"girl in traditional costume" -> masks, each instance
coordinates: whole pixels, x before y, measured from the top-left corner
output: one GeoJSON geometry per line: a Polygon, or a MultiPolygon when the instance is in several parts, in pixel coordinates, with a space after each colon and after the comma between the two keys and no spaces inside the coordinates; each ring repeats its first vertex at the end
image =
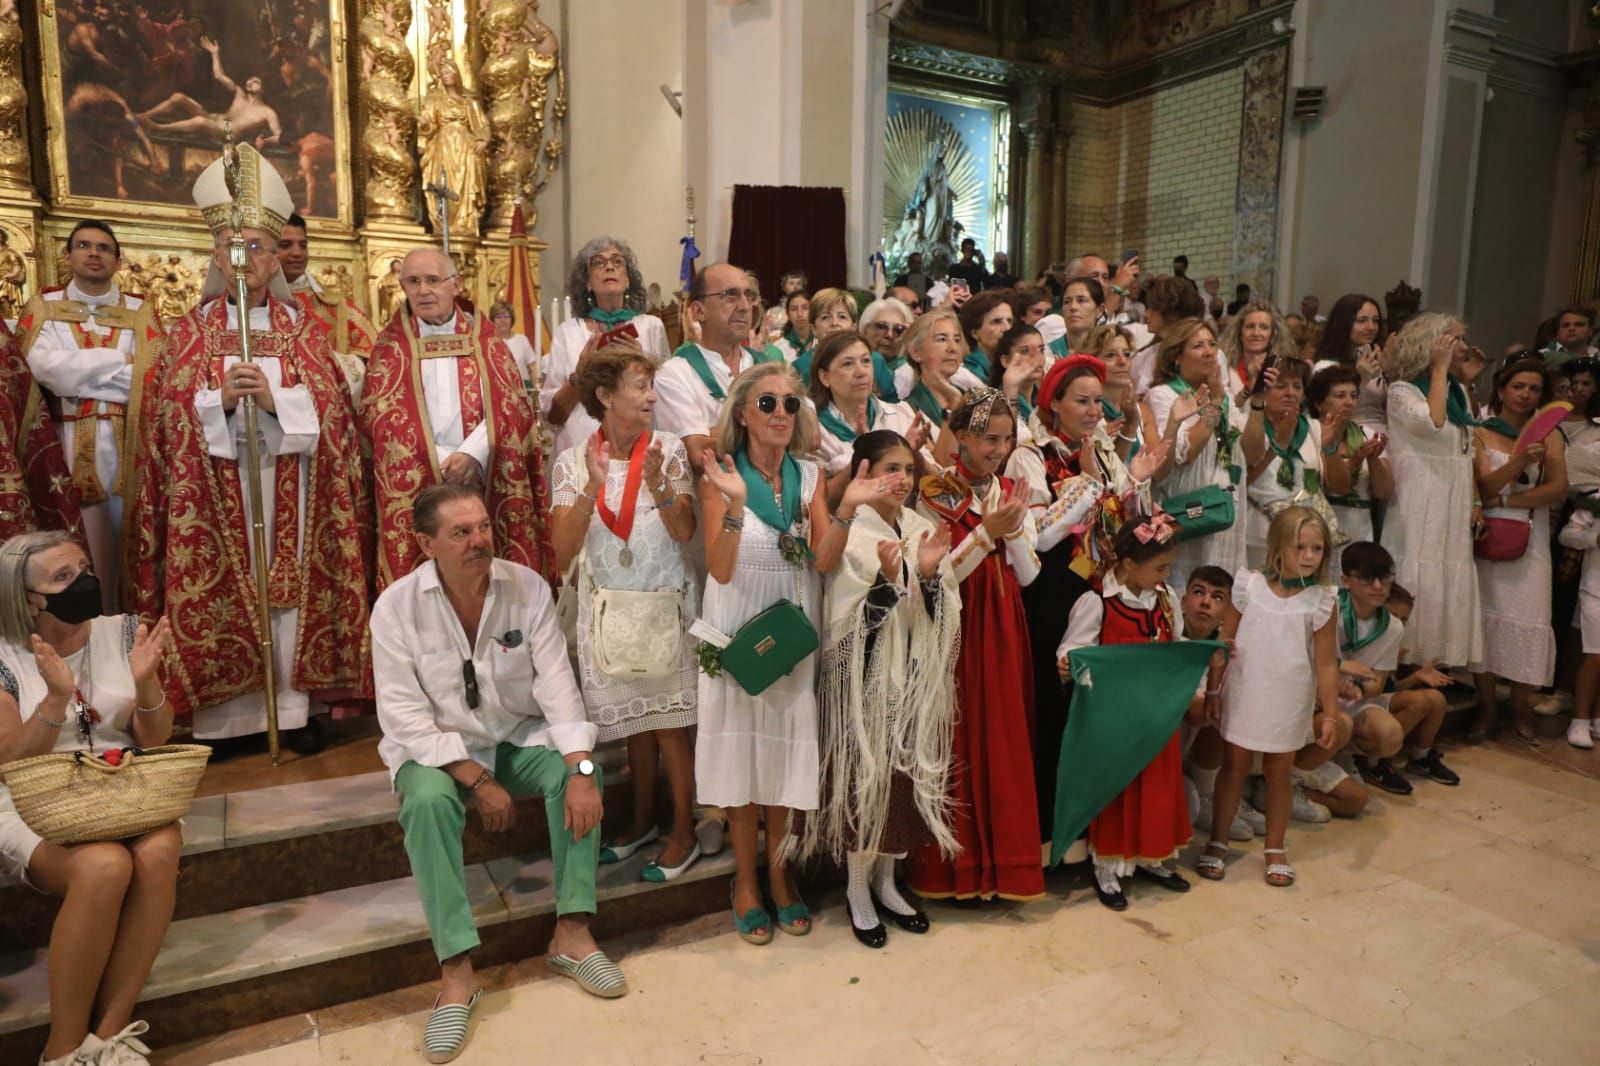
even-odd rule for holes
{"type": "MultiPolygon", "coordinates": [[[[1140,767],[1141,757],[1119,769],[1136,775],[1090,822],[1088,834],[1098,897],[1105,906],[1121,912],[1128,904],[1119,879],[1138,874],[1172,891],[1187,892],[1189,883],[1167,865],[1191,836],[1178,728],[1194,684],[1192,680],[1158,717],[1147,714],[1147,700],[1130,700],[1118,711],[1122,731],[1139,730],[1151,745],[1159,745],[1155,757],[1140,767]]],[[[1116,535],[1114,567],[1100,579],[1093,594],[1080,597],[1074,606],[1056,656],[1063,681],[1069,676],[1068,655],[1085,646],[1169,643],[1179,638],[1174,595],[1165,583],[1177,554],[1176,522],[1164,513],[1130,519],[1116,535]]],[[[1102,670],[1093,682],[1098,689],[1117,688],[1119,679],[1102,670]]]]}
{"type": "Polygon", "coordinates": [[[925,844],[947,856],[956,852],[949,792],[955,697],[954,673],[961,607],[960,593],[949,559],[950,533],[904,505],[914,494],[916,461],[909,441],[893,431],[872,431],[855,439],[850,464],[891,487],[855,513],[841,566],[828,577],[819,704],[823,788],[818,813],[808,818],[796,850],[807,855],[822,852],[844,861],[848,874],[847,896],[855,937],[870,948],[883,948],[888,935],[876,912],[879,905],[905,932],[926,933],[928,918],[902,898],[895,885],[894,860],[925,844]]]}
{"type": "Polygon", "coordinates": [[[955,465],[922,481],[920,513],[948,529],[955,547],[950,561],[961,586],[963,626],[982,638],[965,642],[956,661],[957,706],[952,771],[953,829],[962,852],[952,858],[934,844],[913,851],[910,882],[918,893],[929,898],[1034,900],[1044,893],[1031,746],[1034,696],[1027,627],[1020,589],[1039,575],[1034,519],[1027,508],[1027,487],[997,474],[1015,439],[1016,416],[999,391],[982,385],[966,392],[948,420],[959,447],[955,465]]]}

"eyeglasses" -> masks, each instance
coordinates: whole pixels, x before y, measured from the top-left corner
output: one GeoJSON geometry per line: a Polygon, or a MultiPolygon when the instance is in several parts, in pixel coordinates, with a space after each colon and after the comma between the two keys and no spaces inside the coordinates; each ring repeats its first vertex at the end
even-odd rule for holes
{"type": "Polygon", "coordinates": [[[1354,575],[1348,575],[1346,579],[1352,582],[1371,585],[1380,585],[1389,583],[1393,581],[1395,577],[1395,573],[1391,572],[1386,574],[1376,576],[1366,577],[1354,575]]]}
{"type": "Polygon", "coordinates": [[[448,281],[455,280],[457,276],[452,274],[443,277],[431,275],[425,276],[407,276],[400,279],[402,287],[415,289],[424,288],[429,289],[438,288],[448,281]]]}
{"type": "Polygon", "coordinates": [[[462,664],[462,675],[466,693],[466,701],[468,708],[476,710],[480,704],[480,694],[473,661],[467,658],[462,664]]]}
{"type": "Polygon", "coordinates": [[[93,251],[105,254],[115,254],[115,247],[111,244],[103,242],[96,242],[80,238],[71,242],[71,248],[75,251],[93,251]]]}
{"type": "Polygon", "coordinates": [[[922,301],[915,297],[908,301],[904,301],[909,308],[914,311],[920,309],[922,305],[922,301]]]}
{"type": "Polygon", "coordinates": [[[890,323],[883,321],[876,321],[871,324],[871,328],[876,331],[882,332],[886,332],[891,336],[897,338],[906,332],[908,326],[898,323],[890,323]]]}
{"type": "MultiPolygon", "coordinates": [[[[757,408],[762,414],[771,415],[777,410],[779,403],[779,398],[776,394],[766,393],[759,396],[756,401],[757,408]]],[[[798,414],[801,407],[801,398],[790,393],[782,398],[782,405],[785,413],[792,416],[798,414]]]]}
{"type": "Polygon", "coordinates": [[[736,304],[742,300],[754,305],[760,298],[759,292],[753,289],[730,288],[721,291],[704,294],[703,299],[718,298],[730,304],[736,304]]]}
{"type": "Polygon", "coordinates": [[[625,257],[619,254],[609,255],[597,255],[590,258],[588,264],[591,269],[601,269],[610,268],[618,270],[625,270],[627,266],[627,261],[625,257]]]}

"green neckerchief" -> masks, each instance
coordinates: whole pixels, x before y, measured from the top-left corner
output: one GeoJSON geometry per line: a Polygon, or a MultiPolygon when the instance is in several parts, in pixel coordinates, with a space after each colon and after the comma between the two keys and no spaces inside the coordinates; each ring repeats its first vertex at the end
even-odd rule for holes
{"type": "Polygon", "coordinates": [[[586,317],[599,323],[608,330],[612,330],[636,317],[640,312],[625,307],[612,311],[608,311],[596,306],[587,311],[586,317]]]}
{"type": "Polygon", "coordinates": [[[942,425],[946,417],[945,410],[934,395],[919,378],[907,398],[907,402],[916,410],[922,413],[933,426],[942,425]]]}
{"type": "Polygon", "coordinates": [[[800,339],[791,325],[791,328],[785,332],[782,339],[788,342],[793,348],[797,356],[804,350],[805,345],[800,339]]]}
{"type": "Polygon", "coordinates": [[[1479,426],[1507,437],[1514,441],[1518,439],[1521,431],[1508,423],[1497,415],[1477,422],[1479,426]]]}
{"type": "MultiPolygon", "coordinates": [[[[1295,475],[1300,459],[1299,451],[1310,433],[1309,419],[1303,414],[1298,417],[1293,435],[1288,445],[1280,446],[1274,438],[1269,425],[1264,435],[1271,451],[1281,458],[1276,480],[1280,486],[1291,490],[1295,489],[1295,475]]],[[[1304,487],[1311,492],[1320,489],[1320,478],[1313,484],[1314,470],[1307,468],[1304,473],[1304,487]]]]}
{"type": "Polygon", "coordinates": [[[991,364],[988,356],[980,349],[976,349],[966,354],[962,364],[983,382],[988,382],[990,375],[991,364]]]}
{"type": "MultiPolygon", "coordinates": [[[[1447,419],[1451,424],[1464,428],[1470,428],[1476,424],[1466,401],[1453,374],[1447,374],[1447,419]]],[[[1427,397],[1431,386],[1432,368],[1424,370],[1409,381],[1427,397]]]]}
{"type": "MultiPolygon", "coordinates": [[[[818,419],[820,424],[835,437],[847,443],[855,442],[858,435],[851,425],[840,417],[834,404],[830,403],[818,410],[818,419]]],[[[867,405],[867,422],[869,430],[878,420],[880,409],[877,400],[869,395],[867,405]]]]}
{"type": "Polygon", "coordinates": [[[1263,575],[1278,582],[1283,588],[1302,589],[1315,586],[1321,583],[1314,575],[1295,578],[1283,578],[1273,570],[1263,570],[1263,575]]]}
{"type": "MultiPolygon", "coordinates": [[[[1243,468],[1233,461],[1234,456],[1233,452],[1234,444],[1240,434],[1231,427],[1229,398],[1224,394],[1220,399],[1219,417],[1215,429],[1218,460],[1226,469],[1233,485],[1239,485],[1243,476],[1243,468]]],[[[1166,383],[1180,396],[1194,391],[1191,385],[1177,374],[1166,383]]]]}
{"type": "Polygon", "coordinates": [[[1066,340],[1064,335],[1049,342],[1048,347],[1051,352],[1059,358],[1065,358],[1070,354],[1068,349],[1066,340]]]}
{"type": "MultiPolygon", "coordinates": [[[[1109,422],[1124,418],[1125,413],[1115,407],[1102,396],[1101,401],[1102,410],[1104,419],[1109,422]]],[[[1141,446],[1139,425],[1136,423],[1133,427],[1133,439],[1130,443],[1129,450],[1125,461],[1131,461],[1140,450],[1141,446]]]]}
{"type": "Polygon", "coordinates": [[[690,342],[680,346],[675,355],[688,361],[714,400],[722,401],[726,399],[726,393],[720,385],[697,344],[690,342]]]}
{"type": "Polygon", "coordinates": [[[1364,637],[1357,637],[1357,618],[1355,614],[1351,595],[1348,589],[1342,587],[1338,592],[1338,603],[1341,622],[1343,651],[1348,654],[1352,654],[1374,642],[1386,632],[1390,619],[1390,614],[1386,607],[1380,606],[1374,615],[1376,623],[1372,631],[1364,637]]]}
{"type": "Polygon", "coordinates": [[[887,402],[898,402],[899,398],[898,393],[894,380],[894,371],[887,358],[878,352],[872,351],[872,356],[874,383],[874,391],[878,397],[887,402]]]}
{"type": "Polygon", "coordinates": [[[801,471],[795,458],[786,452],[781,465],[782,491],[781,509],[768,481],[759,473],[750,461],[744,448],[740,448],[734,455],[735,463],[747,486],[746,506],[761,521],[780,534],[792,534],[793,527],[800,514],[801,471]]]}
{"type": "Polygon", "coordinates": [[[1034,408],[1034,404],[1030,401],[1026,395],[1019,394],[1016,399],[1016,404],[1019,414],[1018,416],[1020,421],[1025,422],[1030,418],[1034,408]]]}

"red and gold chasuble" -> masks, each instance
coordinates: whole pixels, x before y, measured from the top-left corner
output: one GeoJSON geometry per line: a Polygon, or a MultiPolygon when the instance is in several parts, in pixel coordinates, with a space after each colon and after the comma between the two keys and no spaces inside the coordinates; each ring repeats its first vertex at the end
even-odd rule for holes
{"type": "MultiPolygon", "coordinates": [[[[237,461],[211,455],[194,397],[200,389],[220,389],[224,359],[240,353],[238,332],[227,330],[226,300],[216,298],[172,323],[156,375],[135,380],[135,397],[145,428],[138,495],[129,501],[124,543],[133,608],[147,620],[166,614],[175,634],[167,656],[168,690],[179,716],[260,690],[263,682],[258,608],[249,550],[249,532],[237,461]]],[[[328,347],[327,329],[303,314],[296,318],[285,302],[270,300],[271,331],[251,334],[255,356],[278,359],[283,387],[306,386],[318,412],[319,437],[309,458],[302,551],[299,488],[301,455],[279,456],[262,486],[274,516],[274,537],[269,546],[269,605],[299,610],[293,676],[280,681],[300,690],[365,691],[370,681],[369,637],[371,503],[362,474],[358,431],[344,381],[328,347]]]]}
{"type": "MultiPolygon", "coordinates": [[[[1156,756],[1088,825],[1088,840],[1095,856],[1103,860],[1162,862],[1172,857],[1192,836],[1182,765],[1180,733],[1176,730],[1156,756]]],[[[1100,645],[1165,643],[1175,640],[1176,626],[1170,595],[1162,592],[1154,608],[1146,609],[1128,604],[1118,595],[1106,595],[1097,587],[1093,594],[1102,596],[1104,610],[1099,641],[1100,645]]]]}
{"type": "Polygon", "coordinates": [[[371,449],[378,528],[378,590],[409,573],[423,558],[412,532],[411,507],[418,493],[442,480],[420,372],[423,359],[452,358],[456,364],[464,438],[486,420],[490,444],[488,468],[483,471],[485,500],[493,524],[496,556],[530,567],[549,579],[552,559],[544,517],[546,503],[540,450],[536,442],[534,415],[513,356],[483,317],[458,308],[454,333],[419,338],[412,315],[403,307],[381,332],[367,367],[360,422],[371,449]]]}
{"type": "Polygon", "coordinates": [[[328,331],[330,346],[335,353],[355,356],[363,360],[368,359],[376,343],[377,331],[371,322],[342,290],[336,289],[319,292],[309,288],[292,290],[303,312],[315,319],[328,331]]]}
{"type": "Polygon", "coordinates": [[[78,500],[51,413],[24,357],[15,335],[0,321],[0,541],[20,533],[51,529],[67,529],[82,542],[83,532],[78,500]]]}
{"type": "MultiPolygon", "coordinates": [[[[956,667],[957,708],[952,751],[951,799],[954,807],[953,829],[963,850],[952,859],[943,858],[936,845],[925,845],[911,853],[909,884],[923,897],[1035,899],[1045,893],[1031,739],[1034,704],[1030,643],[1019,583],[1001,545],[992,550],[961,583],[962,631],[984,638],[962,640],[956,667]]],[[[922,479],[923,502],[950,530],[954,550],[981,526],[982,516],[973,506],[971,489],[955,478],[935,476],[922,479]]],[[[1010,489],[1010,481],[999,478],[1002,493],[1010,489]]]]}

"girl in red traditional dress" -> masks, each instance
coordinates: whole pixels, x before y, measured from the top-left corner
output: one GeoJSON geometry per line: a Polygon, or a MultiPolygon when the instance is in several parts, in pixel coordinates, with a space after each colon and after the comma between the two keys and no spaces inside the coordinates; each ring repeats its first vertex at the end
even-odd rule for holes
{"type": "Polygon", "coordinates": [[[1034,521],[1027,506],[1027,487],[997,475],[1014,442],[1017,422],[1014,411],[999,391],[982,385],[966,392],[947,423],[959,446],[955,466],[922,481],[920,512],[948,528],[954,546],[951,561],[961,588],[963,641],[956,665],[957,704],[952,773],[953,830],[962,850],[952,859],[930,844],[912,853],[910,884],[922,897],[967,900],[1002,898],[1028,900],[1043,896],[1044,887],[1031,748],[1034,700],[1028,628],[1019,590],[1039,574],[1034,521]]]}
{"type": "MultiPolygon", "coordinates": [[[[1145,876],[1170,891],[1186,892],[1190,884],[1167,864],[1191,837],[1178,729],[1174,728],[1158,755],[1089,823],[1088,838],[1094,866],[1096,894],[1104,905],[1119,912],[1128,908],[1120,878],[1134,875],[1145,876]]],[[[1119,530],[1114,543],[1116,562],[1091,594],[1077,599],[1058,651],[1059,670],[1066,680],[1068,652],[1089,645],[1165,643],[1178,639],[1174,596],[1166,583],[1177,554],[1176,523],[1165,513],[1130,520],[1119,530]]]]}

